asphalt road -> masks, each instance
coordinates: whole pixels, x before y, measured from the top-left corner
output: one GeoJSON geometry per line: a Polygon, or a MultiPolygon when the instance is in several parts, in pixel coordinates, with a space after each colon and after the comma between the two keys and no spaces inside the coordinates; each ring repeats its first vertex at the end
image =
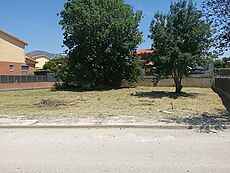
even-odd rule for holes
{"type": "Polygon", "coordinates": [[[209,134],[199,133],[192,130],[171,130],[137,129],[0,129],[0,172],[3,173],[109,173],[164,173],[230,173],[230,131],[221,132],[216,134],[209,134]]]}

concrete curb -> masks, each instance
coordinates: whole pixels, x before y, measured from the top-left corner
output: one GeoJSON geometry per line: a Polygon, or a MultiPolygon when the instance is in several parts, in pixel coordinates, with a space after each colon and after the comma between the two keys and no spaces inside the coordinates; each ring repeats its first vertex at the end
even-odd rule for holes
{"type": "MultiPolygon", "coordinates": [[[[97,129],[104,128],[133,128],[152,129],[177,129],[175,130],[184,129],[198,129],[201,127],[196,125],[195,126],[189,125],[151,125],[145,124],[147,125],[133,124],[124,124],[120,125],[116,124],[106,125],[93,125],[89,124],[79,125],[50,125],[46,124],[48,125],[0,125],[0,129],[15,128],[19,129],[32,128],[36,129],[49,128],[53,129],[57,128],[66,129],[82,128],[86,129],[97,128],[97,129]]],[[[224,125],[224,129],[230,129],[230,125],[226,125],[225,127],[224,125]]],[[[214,128],[216,126],[209,126],[214,128]]]]}

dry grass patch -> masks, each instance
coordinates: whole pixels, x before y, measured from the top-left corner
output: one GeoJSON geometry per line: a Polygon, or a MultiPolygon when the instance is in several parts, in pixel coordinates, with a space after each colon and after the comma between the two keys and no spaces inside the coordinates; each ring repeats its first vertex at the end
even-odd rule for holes
{"type": "Polygon", "coordinates": [[[182,96],[176,97],[173,92],[175,88],[164,88],[140,87],[136,87],[138,88],[102,91],[77,92],[63,91],[52,92],[48,90],[32,90],[22,91],[0,92],[0,115],[3,116],[55,116],[94,116],[98,117],[105,116],[128,116],[149,117],[156,118],[163,117],[197,115],[207,112],[213,114],[224,111],[224,106],[219,98],[211,89],[203,88],[184,88],[182,96]]]}

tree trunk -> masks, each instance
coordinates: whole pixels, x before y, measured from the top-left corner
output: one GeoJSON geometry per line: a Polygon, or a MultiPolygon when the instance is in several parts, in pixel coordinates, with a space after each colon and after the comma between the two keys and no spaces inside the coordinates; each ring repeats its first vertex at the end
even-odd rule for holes
{"type": "Polygon", "coordinates": [[[181,79],[178,77],[174,77],[174,81],[176,89],[175,93],[176,91],[176,94],[180,94],[182,90],[183,86],[182,85],[182,79],[181,79]]]}

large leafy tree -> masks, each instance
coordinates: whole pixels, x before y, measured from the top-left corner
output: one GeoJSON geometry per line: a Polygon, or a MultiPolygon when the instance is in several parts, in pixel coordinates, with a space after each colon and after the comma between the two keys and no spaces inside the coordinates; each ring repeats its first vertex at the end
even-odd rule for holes
{"type": "Polygon", "coordinates": [[[65,3],[64,10],[60,13],[61,17],[60,23],[64,31],[64,43],[68,48],[69,61],[67,66],[68,74],[64,82],[73,83],[83,86],[94,87],[102,84],[107,85],[119,85],[122,80],[125,79],[132,82],[137,80],[138,71],[136,61],[131,57],[131,53],[142,40],[142,34],[138,31],[140,21],[142,16],[141,12],[135,12],[130,5],[125,4],[123,0],[69,0],[65,3]]]}
{"type": "Polygon", "coordinates": [[[226,51],[230,51],[230,0],[205,0],[203,4],[204,10],[207,18],[208,18],[212,25],[215,29],[214,36],[214,42],[213,42],[215,47],[218,52],[216,52],[221,54],[225,52],[226,51]]]}
{"type": "Polygon", "coordinates": [[[161,74],[168,76],[170,74],[173,78],[175,83],[176,89],[176,93],[180,93],[182,89],[182,81],[183,77],[189,73],[190,68],[205,61],[207,52],[210,44],[210,26],[202,18],[202,13],[196,7],[192,1],[181,0],[171,4],[170,11],[168,14],[157,13],[154,18],[151,24],[150,29],[151,34],[150,37],[153,41],[152,47],[158,51],[159,57],[159,61],[158,66],[160,69],[161,74]]]}

